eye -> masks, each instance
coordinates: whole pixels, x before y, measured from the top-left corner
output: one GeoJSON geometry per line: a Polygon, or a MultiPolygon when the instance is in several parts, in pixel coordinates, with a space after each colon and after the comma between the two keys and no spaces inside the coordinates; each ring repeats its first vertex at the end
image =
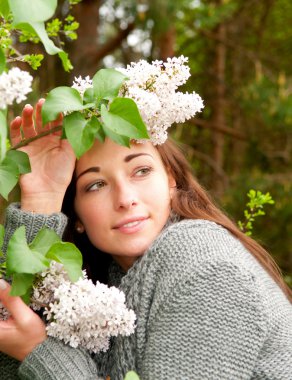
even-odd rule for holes
{"type": "Polygon", "coordinates": [[[100,180],[101,181],[97,181],[93,183],[86,187],[86,192],[94,191],[98,191],[102,189],[105,185],[105,182],[100,180]]]}
{"type": "Polygon", "coordinates": [[[152,168],[147,166],[148,167],[143,167],[139,168],[135,171],[135,175],[139,177],[143,177],[149,175],[152,170],[152,168]]]}

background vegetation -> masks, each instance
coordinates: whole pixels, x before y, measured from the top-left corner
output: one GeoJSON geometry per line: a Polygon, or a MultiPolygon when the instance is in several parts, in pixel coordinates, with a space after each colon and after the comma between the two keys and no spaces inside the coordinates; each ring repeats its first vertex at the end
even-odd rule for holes
{"type": "MultiPolygon", "coordinates": [[[[253,234],[273,255],[286,275],[292,273],[292,100],[292,68],[291,64],[292,36],[292,3],[288,0],[135,0],[76,0],[71,12],[79,24],[78,39],[74,40],[75,24],[67,29],[56,21],[50,25],[52,38],[57,46],[61,42],[58,35],[63,34],[64,48],[68,53],[74,68],[70,73],[65,73],[57,56],[49,56],[45,58],[40,69],[34,73],[35,94],[28,100],[33,103],[37,96],[43,95],[57,85],[71,85],[74,76],[92,75],[100,68],[126,64],[141,58],[149,60],[160,59],[182,54],[189,57],[192,75],[185,90],[196,91],[203,97],[206,106],[203,113],[189,122],[189,126],[176,125],[172,130],[172,137],[180,142],[190,161],[199,180],[235,220],[243,219],[243,211],[248,200],[245,193],[251,188],[271,193],[276,205],[266,206],[267,216],[256,219],[253,234]]],[[[32,37],[28,37],[29,43],[22,43],[14,35],[16,48],[23,55],[27,51],[42,54],[42,46],[34,43],[32,37]]],[[[69,8],[69,2],[60,0],[56,16],[60,21],[66,18],[69,8]]],[[[10,119],[20,112],[20,106],[10,110],[10,119]]],[[[0,200],[0,213],[6,204],[0,200]]],[[[28,70],[27,63],[17,65],[28,70]]],[[[17,198],[17,191],[11,196],[17,198]]]]}

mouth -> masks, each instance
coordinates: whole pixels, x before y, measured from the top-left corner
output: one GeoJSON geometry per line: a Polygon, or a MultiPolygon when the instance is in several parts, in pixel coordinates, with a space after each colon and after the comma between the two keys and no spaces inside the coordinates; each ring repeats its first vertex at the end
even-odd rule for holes
{"type": "Polygon", "coordinates": [[[138,231],[142,229],[146,223],[149,218],[147,217],[135,217],[133,218],[132,218],[125,220],[122,221],[113,227],[113,229],[123,233],[133,233],[138,231]]]}

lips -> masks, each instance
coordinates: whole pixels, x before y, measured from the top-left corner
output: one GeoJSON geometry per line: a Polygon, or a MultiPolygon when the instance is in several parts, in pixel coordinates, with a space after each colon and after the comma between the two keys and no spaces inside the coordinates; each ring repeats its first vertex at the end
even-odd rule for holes
{"type": "Polygon", "coordinates": [[[143,228],[143,227],[148,219],[148,217],[140,216],[136,217],[134,217],[125,219],[120,222],[113,227],[114,230],[117,230],[124,233],[133,233],[138,231],[143,228]]]}

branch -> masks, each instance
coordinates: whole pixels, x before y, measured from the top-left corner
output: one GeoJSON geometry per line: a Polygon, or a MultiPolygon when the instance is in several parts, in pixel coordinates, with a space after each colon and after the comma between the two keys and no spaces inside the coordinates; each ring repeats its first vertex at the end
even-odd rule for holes
{"type": "Polygon", "coordinates": [[[31,142],[50,134],[52,134],[55,132],[62,130],[62,126],[58,126],[53,128],[52,128],[36,135],[36,136],[27,139],[23,139],[21,142],[10,148],[11,150],[15,150],[27,145],[31,142]]]}
{"type": "Polygon", "coordinates": [[[122,30],[119,31],[119,33],[98,49],[94,55],[93,56],[91,61],[94,63],[98,62],[104,57],[110,53],[118,47],[122,42],[131,32],[134,29],[135,25],[134,23],[129,23],[126,29],[122,30]]]}
{"type": "Polygon", "coordinates": [[[202,119],[196,118],[194,118],[188,121],[188,122],[197,126],[209,129],[211,129],[223,134],[228,135],[239,140],[246,141],[248,140],[247,136],[242,133],[231,128],[209,122],[202,119]]]}
{"type": "Polygon", "coordinates": [[[221,178],[225,188],[227,188],[229,184],[229,179],[227,175],[223,169],[209,156],[206,154],[195,149],[191,146],[186,144],[179,144],[182,145],[185,152],[189,152],[188,154],[196,157],[200,160],[204,162],[213,169],[214,172],[221,178]]]}

